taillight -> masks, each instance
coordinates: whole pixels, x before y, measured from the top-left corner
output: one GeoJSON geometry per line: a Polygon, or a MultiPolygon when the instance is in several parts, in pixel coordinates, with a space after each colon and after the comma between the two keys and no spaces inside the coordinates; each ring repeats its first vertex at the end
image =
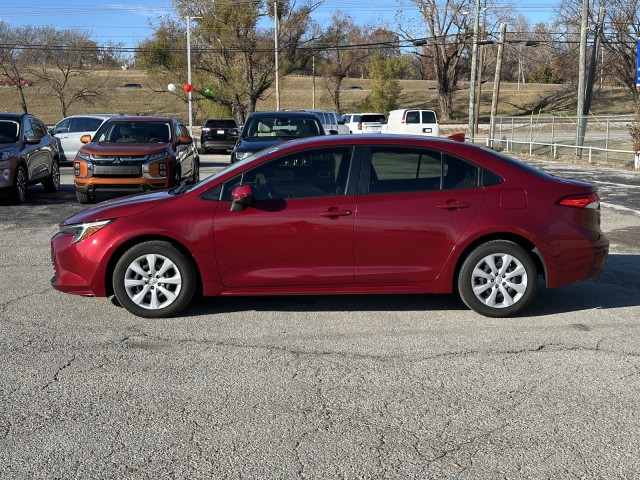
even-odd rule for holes
{"type": "Polygon", "coordinates": [[[599,202],[600,198],[598,194],[593,192],[587,194],[575,195],[568,196],[558,201],[559,206],[560,205],[577,208],[595,209],[599,209],[599,202]]]}

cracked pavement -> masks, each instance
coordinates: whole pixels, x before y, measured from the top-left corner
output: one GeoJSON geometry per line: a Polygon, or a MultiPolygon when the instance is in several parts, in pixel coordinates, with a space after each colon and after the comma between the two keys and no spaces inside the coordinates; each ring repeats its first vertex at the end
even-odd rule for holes
{"type": "MultiPolygon", "coordinates": [[[[454,296],[384,296],[212,298],[200,301],[175,319],[147,320],[132,316],[109,300],[77,297],[56,292],[48,286],[52,271],[48,243],[60,220],[79,210],[70,187],[70,169],[63,167],[63,195],[54,202],[37,187],[31,187],[32,200],[25,206],[2,206],[0,266],[0,444],[0,478],[22,479],[181,478],[357,479],[456,478],[637,478],[640,467],[640,327],[640,262],[639,173],[543,162],[544,168],[603,181],[603,226],[612,239],[612,251],[605,272],[593,281],[547,291],[542,286],[526,317],[493,320],[473,314],[454,296]]],[[[223,156],[206,155],[203,173],[223,156]]]]}

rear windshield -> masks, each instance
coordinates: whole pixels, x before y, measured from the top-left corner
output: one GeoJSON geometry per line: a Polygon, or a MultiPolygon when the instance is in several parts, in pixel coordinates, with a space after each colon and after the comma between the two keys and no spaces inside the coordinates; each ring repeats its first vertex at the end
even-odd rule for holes
{"type": "Polygon", "coordinates": [[[106,121],[96,133],[93,141],[103,143],[147,143],[168,142],[172,141],[171,134],[171,125],[167,122],[145,121],[106,121]]]}
{"type": "Polygon", "coordinates": [[[206,128],[235,128],[238,126],[234,120],[222,119],[216,119],[214,120],[207,120],[204,126],[206,128]]]}
{"type": "Polygon", "coordinates": [[[11,120],[0,120],[0,143],[13,143],[18,141],[19,135],[19,122],[11,120]]]}
{"type": "Polygon", "coordinates": [[[362,115],[361,118],[361,122],[374,123],[384,123],[385,119],[385,115],[380,115],[374,114],[376,115],[362,115]]]}

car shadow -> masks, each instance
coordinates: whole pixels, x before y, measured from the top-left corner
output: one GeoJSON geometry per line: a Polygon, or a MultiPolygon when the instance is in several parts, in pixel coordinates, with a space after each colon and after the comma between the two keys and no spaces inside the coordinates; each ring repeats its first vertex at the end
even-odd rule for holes
{"type": "MultiPolygon", "coordinates": [[[[356,311],[361,312],[384,311],[458,311],[469,310],[456,293],[451,294],[432,294],[320,295],[244,297],[212,297],[200,298],[186,309],[181,316],[195,316],[242,312],[242,311],[319,312],[356,311]]],[[[545,288],[544,282],[540,281],[538,292],[530,305],[519,317],[538,317],[586,310],[636,307],[640,305],[640,278],[634,277],[634,272],[640,271],[640,255],[628,254],[609,255],[605,270],[597,277],[589,281],[550,289],[545,288]]]]}

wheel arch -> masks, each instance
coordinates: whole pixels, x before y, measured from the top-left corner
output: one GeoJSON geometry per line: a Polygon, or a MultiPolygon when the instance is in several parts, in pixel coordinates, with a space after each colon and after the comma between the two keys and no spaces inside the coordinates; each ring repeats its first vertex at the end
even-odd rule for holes
{"type": "Polygon", "coordinates": [[[114,295],[113,284],[113,276],[116,264],[123,254],[128,250],[136,245],[150,241],[164,241],[170,244],[191,260],[195,269],[197,282],[196,287],[196,292],[202,293],[203,289],[202,276],[197,262],[189,250],[180,242],[174,238],[155,234],[140,236],[129,239],[120,245],[114,250],[109,259],[105,270],[104,277],[105,292],[107,297],[114,295]]]}
{"type": "Polygon", "coordinates": [[[530,240],[523,236],[516,233],[504,232],[499,232],[479,237],[466,246],[459,256],[456,263],[452,278],[452,291],[456,291],[458,278],[462,265],[471,252],[481,245],[491,241],[502,240],[509,241],[520,246],[529,253],[536,266],[537,274],[546,278],[546,266],[543,258],[536,246],[530,240]]]}

